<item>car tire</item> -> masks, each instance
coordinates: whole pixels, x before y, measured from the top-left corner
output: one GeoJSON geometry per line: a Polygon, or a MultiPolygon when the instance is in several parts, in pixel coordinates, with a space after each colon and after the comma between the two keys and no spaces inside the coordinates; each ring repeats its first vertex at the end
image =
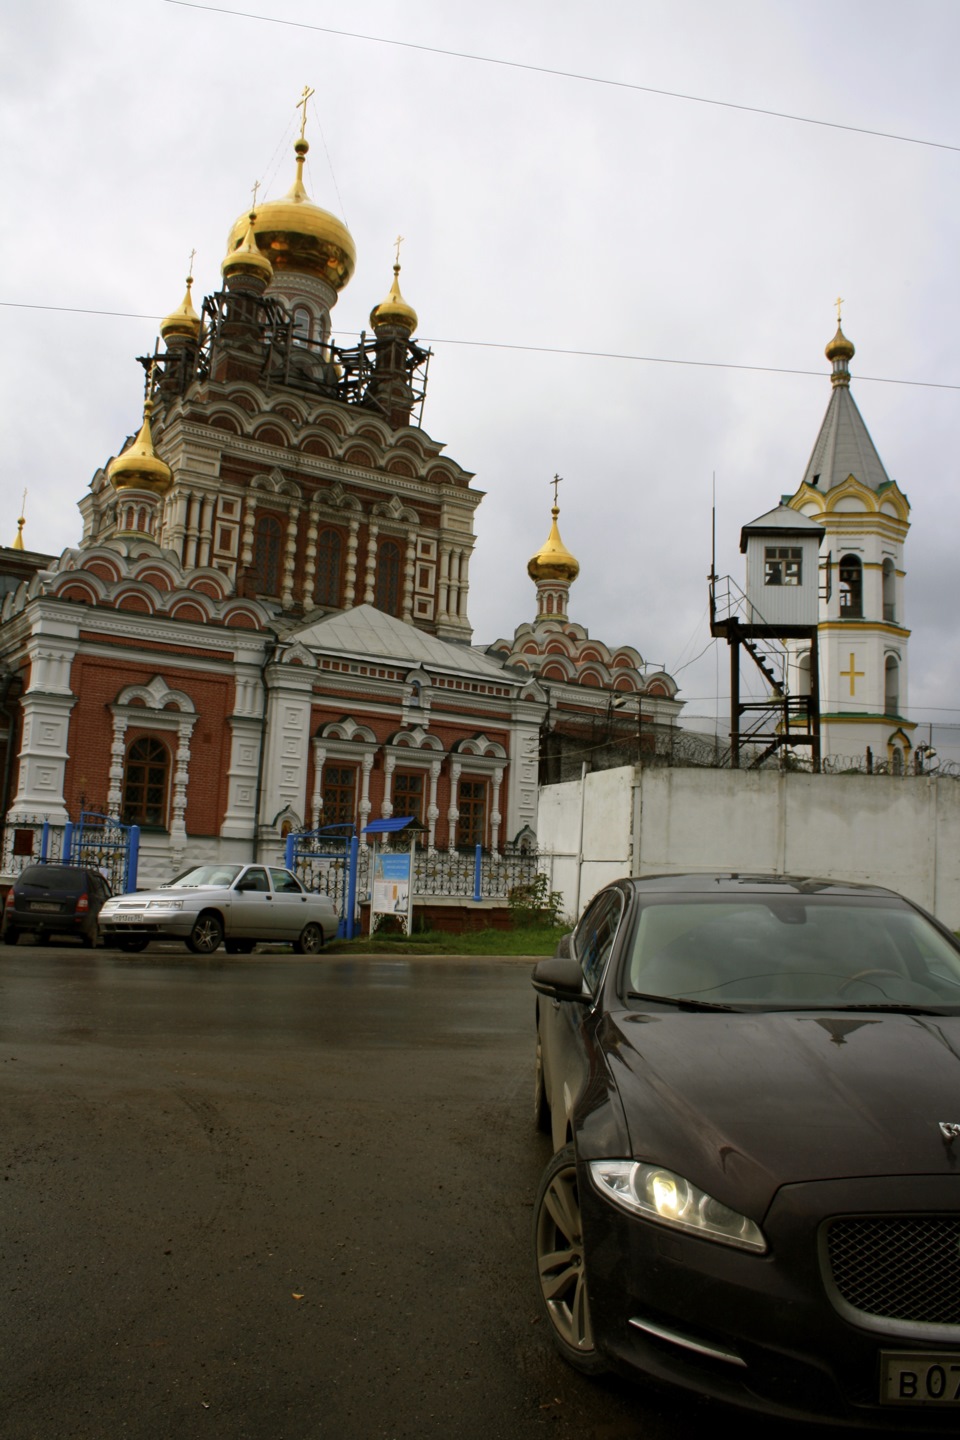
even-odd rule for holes
{"type": "Polygon", "coordinates": [[[187,940],[187,945],[193,953],[206,955],[214,953],[219,947],[223,939],[223,926],[218,916],[211,912],[200,914],[187,940]]]}
{"type": "Polygon", "coordinates": [[[256,942],[253,940],[225,940],[225,950],[229,954],[248,954],[252,952],[256,942]]]}
{"type": "Polygon", "coordinates": [[[128,953],[136,953],[145,949],[149,942],[148,937],[138,936],[128,936],[118,939],[116,943],[118,948],[123,952],[128,953]]]}
{"type": "Polygon", "coordinates": [[[546,1097],[543,1073],[542,1046],[538,1030],[536,1043],[534,1089],[534,1121],[536,1129],[545,1134],[549,1134],[551,1130],[551,1117],[549,1104],[546,1097]]]}
{"type": "Polygon", "coordinates": [[[299,954],[317,954],[322,950],[324,943],[323,930],[319,924],[312,922],[305,926],[297,940],[293,942],[293,950],[299,954]]]}
{"type": "Polygon", "coordinates": [[[541,1180],[534,1211],[534,1244],[537,1285],[557,1350],[573,1368],[590,1375],[600,1374],[608,1367],[595,1348],[590,1312],[575,1153],[570,1144],[553,1156],[541,1180]]]}

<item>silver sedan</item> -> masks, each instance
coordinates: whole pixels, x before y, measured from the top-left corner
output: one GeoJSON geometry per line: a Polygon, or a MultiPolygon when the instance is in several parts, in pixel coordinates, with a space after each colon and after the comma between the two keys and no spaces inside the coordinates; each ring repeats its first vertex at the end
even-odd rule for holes
{"type": "Polygon", "coordinates": [[[338,933],[338,915],[329,896],[307,891],[293,873],[283,868],[254,864],[217,863],[194,866],[156,891],[120,895],[103,904],[99,919],[105,943],[129,952],[142,950],[153,939],[180,939],[196,954],[211,954],[224,942],[228,953],[249,953],[257,942],[290,942],[297,953],[315,954],[338,933]]]}

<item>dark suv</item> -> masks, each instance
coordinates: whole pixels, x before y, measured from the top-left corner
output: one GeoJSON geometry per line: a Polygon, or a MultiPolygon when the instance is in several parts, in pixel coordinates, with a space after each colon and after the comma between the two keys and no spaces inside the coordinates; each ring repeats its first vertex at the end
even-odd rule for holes
{"type": "Polygon", "coordinates": [[[33,864],[24,869],[7,894],[2,923],[2,938],[5,944],[15,944],[21,933],[31,932],[39,943],[46,943],[53,935],[78,937],[86,947],[95,947],[99,938],[98,915],[103,904],[113,893],[109,884],[96,869],[62,864],[33,864]]]}

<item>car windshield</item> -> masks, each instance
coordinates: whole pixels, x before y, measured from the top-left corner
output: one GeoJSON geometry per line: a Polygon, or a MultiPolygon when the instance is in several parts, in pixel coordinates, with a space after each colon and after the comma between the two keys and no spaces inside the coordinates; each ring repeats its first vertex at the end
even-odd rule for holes
{"type": "Polygon", "coordinates": [[[244,867],[237,864],[210,864],[195,866],[171,880],[165,888],[196,888],[209,886],[224,887],[230,886],[240,874],[244,867]]]}
{"type": "Polygon", "coordinates": [[[660,999],[691,1007],[864,1009],[947,1012],[960,1011],[960,951],[919,913],[895,899],[799,896],[719,899],[689,896],[648,902],[642,908],[621,983],[629,1001],[660,999]]]}

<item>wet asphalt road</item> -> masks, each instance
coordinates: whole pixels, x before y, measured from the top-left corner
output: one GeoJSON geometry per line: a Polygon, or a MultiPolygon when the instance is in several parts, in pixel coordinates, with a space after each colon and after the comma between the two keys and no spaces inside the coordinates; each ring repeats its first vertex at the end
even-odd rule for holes
{"type": "Polygon", "coordinates": [[[733,1430],[742,1438],[806,1433],[622,1382],[584,1380],[555,1358],[536,1306],[530,1252],[532,1202],[548,1148],[531,1124],[532,1000],[527,962],[217,956],[203,961],[171,947],[136,955],[21,946],[0,952],[0,1260],[5,1294],[0,1314],[0,1434],[7,1440],[171,1440],[360,1440],[453,1437],[463,1440],[593,1437],[597,1440],[654,1440],[733,1430]]]}

